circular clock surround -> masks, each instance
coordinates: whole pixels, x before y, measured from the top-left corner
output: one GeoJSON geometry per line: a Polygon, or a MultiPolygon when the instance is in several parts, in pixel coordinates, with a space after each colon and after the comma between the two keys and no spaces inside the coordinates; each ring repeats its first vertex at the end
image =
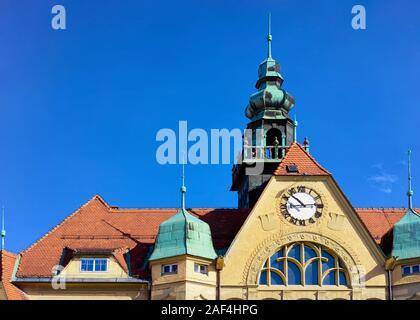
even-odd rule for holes
{"type": "Polygon", "coordinates": [[[296,186],[298,187],[293,187],[287,190],[281,197],[280,210],[285,219],[291,223],[296,225],[303,226],[314,224],[322,215],[324,208],[323,200],[318,192],[311,188],[303,186],[296,186]]]}

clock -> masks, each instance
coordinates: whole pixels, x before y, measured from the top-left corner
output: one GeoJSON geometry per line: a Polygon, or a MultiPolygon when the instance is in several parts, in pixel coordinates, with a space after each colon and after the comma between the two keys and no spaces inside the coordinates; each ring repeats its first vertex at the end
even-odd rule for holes
{"type": "Polygon", "coordinates": [[[282,195],[280,208],[282,215],[290,222],[296,225],[304,226],[315,223],[322,215],[324,207],[321,196],[313,189],[302,186],[294,187],[288,190],[282,195]]]}

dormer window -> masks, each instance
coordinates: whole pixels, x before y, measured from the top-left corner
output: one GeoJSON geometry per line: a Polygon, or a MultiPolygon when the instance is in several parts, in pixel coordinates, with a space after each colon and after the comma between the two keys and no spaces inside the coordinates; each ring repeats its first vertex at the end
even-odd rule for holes
{"type": "Polygon", "coordinates": [[[165,265],[162,265],[161,270],[161,275],[176,274],[178,270],[177,265],[178,264],[169,264],[165,265]]]}
{"type": "Polygon", "coordinates": [[[80,261],[80,271],[83,272],[107,272],[108,270],[108,259],[104,258],[82,258],[80,261]]]}

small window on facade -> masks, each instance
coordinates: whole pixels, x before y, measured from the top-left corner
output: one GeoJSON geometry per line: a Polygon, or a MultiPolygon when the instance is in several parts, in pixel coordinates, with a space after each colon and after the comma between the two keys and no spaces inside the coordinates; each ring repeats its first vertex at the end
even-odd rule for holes
{"type": "Polygon", "coordinates": [[[203,265],[201,264],[195,263],[194,267],[194,271],[197,273],[206,274],[207,276],[208,272],[208,267],[207,265],[203,265]]]}
{"type": "Polygon", "coordinates": [[[177,264],[169,264],[167,265],[162,265],[161,269],[161,273],[162,275],[169,274],[176,274],[177,272],[177,264]]]}
{"type": "Polygon", "coordinates": [[[108,270],[108,259],[104,258],[82,258],[81,260],[80,271],[83,272],[107,272],[108,270]]]}
{"type": "Polygon", "coordinates": [[[402,275],[405,276],[416,274],[419,274],[420,272],[420,265],[413,265],[411,266],[403,266],[402,269],[402,275]]]}

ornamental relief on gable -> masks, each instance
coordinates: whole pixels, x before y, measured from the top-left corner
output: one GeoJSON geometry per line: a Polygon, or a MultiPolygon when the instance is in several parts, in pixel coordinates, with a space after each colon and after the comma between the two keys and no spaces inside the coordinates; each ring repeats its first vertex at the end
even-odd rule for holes
{"type": "Polygon", "coordinates": [[[263,214],[262,214],[258,217],[260,221],[262,229],[265,231],[271,231],[277,228],[279,224],[279,220],[277,216],[274,212],[269,212],[271,213],[263,214]]]}
{"type": "Polygon", "coordinates": [[[333,230],[334,231],[341,231],[343,228],[345,220],[345,215],[341,213],[330,212],[328,215],[329,215],[329,221],[327,225],[329,229],[333,230]]]}
{"type": "Polygon", "coordinates": [[[364,285],[364,272],[359,259],[355,251],[343,241],[341,239],[337,241],[317,234],[308,232],[296,233],[285,235],[281,232],[278,232],[268,237],[259,244],[252,253],[246,263],[243,274],[242,284],[255,285],[258,283],[258,276],[265,261],[282,246],[295,242],[301,242],[303,241],[315,243],[325,246],[334,252],[343,262],[349,272],[351,287],[359,287],[364,285]]]}

